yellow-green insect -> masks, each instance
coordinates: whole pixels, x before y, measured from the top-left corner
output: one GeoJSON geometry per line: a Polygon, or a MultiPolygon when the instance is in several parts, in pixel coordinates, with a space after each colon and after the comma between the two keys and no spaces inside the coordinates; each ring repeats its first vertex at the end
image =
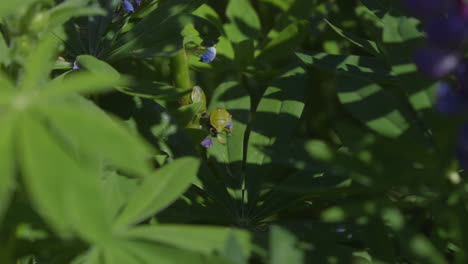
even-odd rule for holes
{"type": "Polygon", "coordinates": [[[218,141],[224,144],[225,143],[223,139],[217,134],[225,131],[229,133],[232,131],[233,127],[232,117],[230,113],[225,109],[223,108],[216,108],[210,112],[210,127],[211,125],[210,131],[213,135],[217,137],[218,141]]]}

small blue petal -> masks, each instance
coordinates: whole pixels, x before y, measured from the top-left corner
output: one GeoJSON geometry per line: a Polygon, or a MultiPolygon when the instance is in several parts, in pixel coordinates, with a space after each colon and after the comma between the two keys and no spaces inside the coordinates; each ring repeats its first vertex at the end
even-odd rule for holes
{"type": "Polygon", "coordinates": [[[215,47],[208,47],[204,54],[200,55],[200,61],[205,63],[209,63],[213,61],[215,59],[216,55],[216,51],[215,47]]]}
{"type": "Polygon", "coordinates": [[[128,0],[124,0],[122,4],[122,8],[124,9],[125,13],[132,13],[134,12],[134,8],[132,4],[128,0]]]}
{"type": "Polygon", "coordinates": [[[210,137],[206,137],[200,144],[201,146],[205,148],[209,148],[209,147],[213,146],[213,141],[210,137]]]}
{"type": "Polygon", "coordinates": [[[337,228],[336,231],[338,233],[342,233],[346,232],[346,229],[341,227],[339,228],[337,228]]]}
{"type": "Polygon", "coordinates": [[[446,115],[451,115],[462,114],[468,110],[468,102],[462,94],[455,92],[449,84],[445,82],[441,82],[437,91],[437,99],[436,108],[439,113],[446,115]]]}
{"type": "Polygon", "coordinates": [[[233,126],[233,123],[231,119],[229,122],[228,120],[228,125],[225,126],[226,129],[231,130],[232,130],[233,126]]]}
{"type": "Polygon", "coordinates": [[[139,6],[140,5],[142,0],[134,0],[134,2],[137,3],[135,4],[139,6]]]}
{"type": "Polygon", "coordinates": [[[80,68],[76,60],[73,62],[73,66],[72,69],[75,70],[80,70],[80,68]]]}

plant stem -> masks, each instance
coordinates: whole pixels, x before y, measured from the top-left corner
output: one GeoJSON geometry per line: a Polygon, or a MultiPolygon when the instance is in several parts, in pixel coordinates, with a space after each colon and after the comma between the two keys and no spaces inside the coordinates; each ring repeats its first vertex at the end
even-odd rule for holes
{"type": "MultiPolygon", "coordinates": [[[[188,63],[186,54],[185,49],[181,49],[175,56],[171,58],[170,65],[173,77],[174,83],[176,87],[181,88],[185,90],[192,90],[192,84],[190,78],[188,63]]],[[[186,105],[190,104],[190,92],[179,99],[180,106],[186,105]]]]}

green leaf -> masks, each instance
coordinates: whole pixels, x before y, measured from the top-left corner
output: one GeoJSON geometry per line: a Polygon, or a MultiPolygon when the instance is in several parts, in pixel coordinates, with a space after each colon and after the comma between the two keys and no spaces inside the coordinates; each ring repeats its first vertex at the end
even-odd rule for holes
{"type": "Polygon", "coordinates": [[[24,74],[22,80],[20,84],[20,89],[29,91],[34,90],[38,90],[42,87],[49,82],[49,73],[55,64],[56,57],[58,50],[58,41],[50,35],[45,35],[37,45],[35,48],[34,52],[31,52],[24,63],[24,74]]]}
{"type": "Polygon", "coordinates": [[[0,61],[2,64],[6,66],[7,65],[10,63],[10,59],[9,56],[10,50],[7,44],[4,36],[3,33],[0,33],[0,61]]]}
{"type": "Polygon", "coordinates": [[[1,223],[5,211],[8,207],[10,201],[11,195],[15,187],[14,170],[14,133],[14,119],[11,113],[6,114],[0,114],[0,123],[2,127],[0,131],[0,223],[1,223]]]}
{"type": "Polygon", "coordinates": [[[219,85],[214,91],[209,109],[210,111],[217,108],[225,108],[232,116],[233,125],[232,133],[226,137],[226,146],[222,149],[215,151],[207,150],[216,157],[218,163],[221,164],[220,170],[222,171],[228,168],[228,173],[230,178],[240,179],[244,160],[244,137],[250,113],[250,98],[247,93],[247,91],[236,82],[226,82],[219,85]]]}
{"type": "Polygon", "coordinates": [[[216,26],[220,33],[223,31],[222,27],[223,23],[222,20],[217,12],[211,7],[207,4],[203,4],[192,13],[194,15],[209,21],[215,26],[216,26]]]}
{"type": "Polygon", "coordinates": [[[166,1],[134,26],[131,30],[127,32],[112,46],[109,54],[104,56],[111,60],[115,60],[126,56],[139,57],[172,56],[182,47],[183,42],[183,38],[181,34],[182,30],[187,24],[194,23],[194,17],[186,14],[195,9],[204,2],[200,0],[176,0],[174,1],[166,1]]]}
{"type": "Polygon", "coordinates": [[[115,88],[126,94],[127,94],[144,98],[155,99],[165,99],[163,100],[177,99],[191,91],[169,85],[168,83],[138,79],[134,79],[126,86],[118,86],[115,88]]]}
{"type": "Polygon", "coordinates": [[[238,69],[243,70],[248,66],[251,65],[254,60],[254,44],[253,40],[249,39],[247,39],[237,43],[233,43],[233,45],[235,56],[235,62],[238,69]]]}
{"type": "Polygon", "coordinates": [[[186,127],[195,117],[200,111],[203,105],[203,102],[196,102],[198,103],[194,103],[182,106],[176,109],[174,113],[174,115],[181,127],[186,127]]]}
{"type": "Polygon", "coordinates": [[[231,23],[226,25],[225,29],[228,37],[232,42],[237,43],[247,39],[255,39],[258,37],[261,27],[260,20],[255,10],[251,4],[249,0],[238,0],[234,1],[229,1],[228,5],[226,9],[226,15],[229,19],[231,23]]]}
{"type": "Polygon", "coordinates": [[[262,2],[271,3],[271,4],[276,6],[282,10],[282,11],[286,11],[288,10],[294,5],[295,1],[296,0],[261,0],[262,2]]]}
{"type": "Polygon", "coordinates": [[[52,81],[49,86],[48,86],[41,92],[40,96],[45,99],[65,97],[65,96],[72,95],[76,93],[82,93],[86,94],[93,93],[97,93],[110,90],[115,86],[125,84],[126,82],[125,78],[116,79],[114,74],[97,74],[86,72],[73,72],[57,78],[52,81]]]}
{"type": "Polygon", "coordinates": [[[150,176],[146,177],[141,185],[135,192],[129,201],[122,213],[116,221],[116,226],[124,226],[134,224],[154,214],[163,209],[180,196],[189,186],[195,180],[200,164],[197,159],[190,157],[186,157],[178,159],[171,163],[156,171],[150,176]]]}
{"type": "Polygon", "coordinates": [[[383,135],[390,137],[399,137],[410,131],[415,132],[411,128],[413,120],[412,119],[403,105],[394,95],[385,90],[377,84],[365,79],[341,74],[337,77],[337,87],[339,100],[348,111],[355,117],[371,129],[383,135]]]}
{"type": "Polygon", "coordinates": [[[51,118],[52,125],[64,138],[68,140],[68,144],[79,154],[82,159],[97,160],[107,162],[120,169],[142,176],[146,175],[150,172],[149,164],[150,150],[146,143],[136,136],[131,134],[129,130],[110,118],[100,109],[90,102],[80,98],[80,100],[61,105],[53,104],[41,106],[41,110],[51,118]]]}
{"type": "Polygon", "coordinates": [[[105,199],[106,208],[109,210],[109,214],[114,218],[119,214],[129,199],[131,195],[135,190],[138,186],[140,179],[136,178],[130,178],[126,176],[122,176],[114,170],[110,171],[106,171],[102,173],[103,175],[101,183],[101,187],[103,195],[105,199]]]}
{"type": "Polygon", "coordinates": [[[0,4],[0,20],[9,15],[10,15],[15,12],[18,12],[18,10],[24,11],[25,8],[30,5],[36,2],[45,2],[50,4],[53,2],[50,0],[26,0],[22,1],[18,1],[16,2],[8,1],[1,1],[0,4]]]}
{"type": "Polygon", "coordinates": [[[325,18],[325,22],[337,33],[341,36],[347,39],[352,43],[357,46],[375,56],[379,56],[380,52],[376,42],[370,40],[364,39],[362,39],[350,33],[345,32],[341,29],[334,25],[329,21],[325,18]]]}
{"type": "Polygon", "coordinates": [[[271,41],[267,43],[265,47],[256,55],[256,62],[261,63],[265,63],[270,62],[276,60],[283,59],[290,55],[301,43],[305,37],[307,32],[308,26],[308,22],[304,20],[300,20],[293,23],[285,28],[281,31],[275,36],[271,37],[271,41]]]}
{"type": "Polygon", "coordinates": [[[285,263],[298,264],[302,264],[304,260],[304,254],[301,250],[296,247],[298,242],[294,234],[278,226],[273,226],[270,230],[270,256],[270,264],[281,264],[285,263]]]}
{"type": "Polygon", "coordinates": [[[92,242],[101,242],[107,239],[110,234],[110,217],[105,212],[99,190],[98,174],[94,168],[77,163],[75,159],[67,153],[61,143],[52,137],[52,133],[44,125],[40,116],[30,116],[23,114],[20,119],[19,142],[23,181],[33,204],[39,214],[43,216],[55,231],[62,236],[69,237],[73,234],[77,234],[85,240],[92,242]]]}
{"type": "Polygon", "coordinates": [[[105,263],[114,264],[132,264],[147,263],[170,264],[188,263],[193,264],[230,264],[227,261],[216,256],[207,256],[194,252],[166,246],[160,244],[152,243],[142,240],[122,240],[117,242],[117,246],[108,249],[105,253],[106,259],[105,263]],[[120,253],[114,256],[115,252],[120,252],[120,253]]]}
{"type": "Polygon", "coordinates": [[[394,83],[398,80],[391,74],[391,67],[383,60],[374,57],[351,55],[335,55],[319,52],[296,52],[296,54],[302,61],[308,65],[323,69],[342,72],[350,74],[354,76],[359,76],[379,80],[383,80],[394,83]]]}
{"type": "Polygon", "coordinates": [[[118,71],[116,70],[110,65],[104,61],[100,60],[93,56],[89,55],[81,55],[76,57],[76,61],[79,67],[97,75],[106,75],[113,80],[114,79],[119,79],[120,75],[118,71]]]}
{"type": "Polygon", "coordinates": [[[247,262],[247,255],[243,252],[242,247],[239,242],[237,238],[232,234],[230,236],[229,234],[227,241],[224,246],[224,249],[222,253],[223,257],[230,260],[231,263],[236,264],[246,264],[247,262]]]}
{"type": "Polygon", "coordinates": [[[84,16],[105,15],[105,11],[97,6],[88,6],[89,0],[68,0],[56,6],[48,11],[49,18],[48,25],[49,29],[52,29],[63,24],[71,18],[74,17],[84,16]]]}
{"type": "Polygon", "coordinates": [[[385,0],[374,1],[372,0],[360,0],[366,7],[374,13],[377,17],[381,18],[386,14],[389,12],[398,13],[401,15],[401,1],[385,0]]]}
{"type": "Polygon", "coordinates": [[[298,124],[301,115],[304,108],[304,100],[306,89],[306,78],[304,69],[296,66],[282,74],[279,78],[275,79],[271,85],[266,90],[259,103],[250,126],[251,131],[249,137],[246,160],[245,175],[250,207],[255,206],[259,194],[260,180],[271,172],[271,159],[260,149],[271,146],[277,143],[287,143],[292,135],[294,129],[298,124]]]}
{"type": "Polygon", "coordinates": [[[136,227],[125,232],[125,236],[131,239],[139,239],[161,243],[182,249],[188,250],[205,254],[213,254],[222,251],[230,236],[234,236],[238,240],[241,245],[241,252],[244,256],[248,256],[250,252],[249,235],[247,232],[239,230],[234,230],[230,228],[209,226],[183,225],[156,225],[152,226],[146,226],[136,227]]]}

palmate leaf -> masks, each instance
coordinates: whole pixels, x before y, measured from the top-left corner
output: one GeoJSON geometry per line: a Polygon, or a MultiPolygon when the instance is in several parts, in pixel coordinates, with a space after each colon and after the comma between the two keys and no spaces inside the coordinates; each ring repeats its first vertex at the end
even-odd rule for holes
{"type": "Polygon", "coordinates": [[[219,155],[219,152],[211,152],[211,155],[215,155],[217,162],[229,167],[229,171],[232,175],[230,177],[240,178],[241,177],[244,158],[244,140],[246,128],[250,113],[250,99],[246,90],[241,87],[237,82],[224,82],[215,89],[209,108],[210,111],[217,108],[224,108],[232,115],[233,127],[232,133],[226,137],[225,155],[219,155]]]}
{"type": "Polygon", "coordinates": [[[20,160],[25,184],[32,201],[39,214],[43,216],[57,233],[65,237],[77,234],[85,240],[92,242],[101,242],[107,239],[110,234],[110,218],[105,214],[104,205],[100,196],[98,187],[99,185],[97,172],[90,167],[84,167],[65,151],[63,144],[55,139],[45,125],[42,116],[31,113],[23,113],[20,119],[19,136],[19,146],[20,160]]]}
{"type": "Polygon", "coordinates": [[[226,140],[226,145],[222,144],[213,138],[215,144],[211,148],[207,149],[207,156],[210,161],[212,160],[213,169],[219,178],[223,179],[225,186],[231,193],[237,205],[237,211],[240,212],[243,205],[241,189],[242,187],[245,143],[244,141],[246,129],[250,114],[250,98],[245,90],[236,82],[226,82],[219,85],[215,90],[209,108],[210,111],[217,108],[224,108],[232,115],[233,127],[232,131],[228,136],[220,135],[226,140]]]}
{"type": "Polygon", "coordinates": [[[183,40],[181,33],[184,26],[190,23],[194,23],[194,17],[187,15],[194,10],[204,2],[201,0],[178,0],[174,1],[167,1],[162,4],[134,26],[131,30],[125,33],[111,48],[108,54],[104,55],[110,60],[115,60],[127,56],[142,57],[169,56],[175,54],[182,46],[183,40]]]}
{"type": "MultiPolygon", "coordinates": [[[[290,139],[304,108],[304,100],[306,88],[306,78],[304,69],[300,67],[293,67],[274,80],[272,84],[268,87],[259,103],[250,126],[250,133],[247,148],[246,164],[245,168],[246,186],[248,193],[250,210],[254,206],[258,198],[260,185],[262,178],[269,174],[271,170],[271,158],[260,149],[272,146],[276,143],[287,143],[290,139]]],[[[285,153],[277,153],[276,154],[282,155],[285,153]]]]}
{"type": "Polygon", "coordinates": [[[146,177],[143,182],[130,198],[127,205],[121,214],[117,219],[115,225],[119,227],[131,225],[139,222],[163,209],[171,203],[195,181],[200,164],[197,159],[190,157],[187,157],[178,159],[171,163],[156,171],[150,176],[146,177]]]}
{"type": "Polygon", "coordinates": [[[41,110],[51,119],[51,125],[67,140],[70,145],[69,147],[81,155],[83,159],[96,160],[100,160],[108,163],[113,166],[138,176],[143,176],[148,174],[150,170],[149,166],[150,148],[141,140],[133,135],[124,127],[114,121],[92,103],[78,97],[73,101],[64,104],[60,104],[41,106],[41,110]]]}
{"type": "Polygon", "coordinates": [[[189,225],[154,225],[152,226],[142,226],[131,229],[125,232],[125,236],[129,239],[133,240],[136,239],[160,243],[178,248],[197,252],[208,255],[222,252],[226,243],[231,239],[230,236],[234,236],[241,246],[241,253],[245,256],[249,256],[250,252],[249,235],[247,232],[223,227],[217,227],[189,225]]]}

